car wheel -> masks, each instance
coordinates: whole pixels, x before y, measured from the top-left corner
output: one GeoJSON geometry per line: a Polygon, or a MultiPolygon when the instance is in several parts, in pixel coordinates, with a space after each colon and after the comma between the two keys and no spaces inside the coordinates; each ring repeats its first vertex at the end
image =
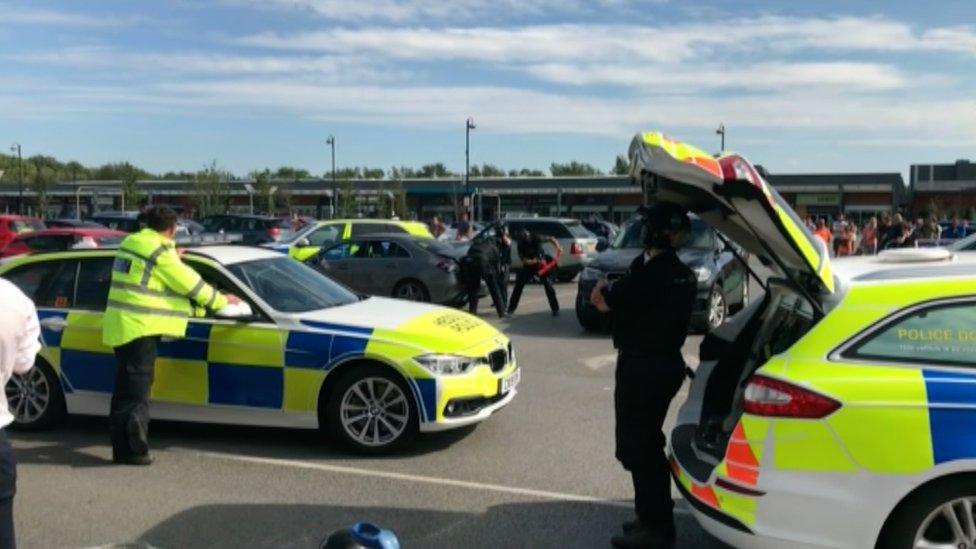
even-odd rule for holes
{"type": "Polygon", "coordinates": [[[598,315],[598,311],[589,309],[582,301],[582,296],[577,296],[575,311],[579,323],[584,330],[588,332],[600,332],[603,328],[603,323],[601,319],[598,315]]]}
{"type": "Polygon", "coordinates": [[[411,301],[424,302],[429,302],[430,298],[429,293],[422,283],[412,280],[405,280],[400,282],[394,287],[393,294],[394,298],[411,301]]]}
{"type": "Polygon", "coordinates": [[[721,325],[725,320],[728,314],[728,306],[724,294],[722,293],[720,283],[717,282],[713,287],[710,293],[709,298],[706,324],[706,328],[709,332],[721,325]]]}
{"type": "Polygon", "coordinates": [[[375,365],[363,365],[346,372],[338,382],[327,404],[327,422],[334,437],[355,452],[374,455],[390,453],[405,446],[414,439],[419,429],[418,412],[412,395],[405,382],[394,373],[384,367],[375,365]]]}
{"type": "Polygon", "coordinates": [[[950,477],[926,486],[902,502],[887,520],[877,545],[881,549],[900,549],[972,547],[976,534],[976,477],[950,477]]]}
{"type": "Polygon", "coordinates": [[[25,374],[14,374],[6,386],[5,391],[9,409],[14,416],[12,428],[24,430],[40,430],[50,428],[62,421],[66,414],[64,395],[58,376],[50,366],[40,360],[25,374]]]}

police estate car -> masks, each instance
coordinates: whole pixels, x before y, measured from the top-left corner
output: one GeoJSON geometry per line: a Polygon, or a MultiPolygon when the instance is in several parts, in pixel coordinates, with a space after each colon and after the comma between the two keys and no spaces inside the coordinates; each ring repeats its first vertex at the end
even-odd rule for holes
{"type": "Polygon", "coordinates": [[[670,438],[673,475],[701,525],[713,534],[736,547],[973,548],[976,539],[976,256],[944,250],[896,250],[871,257],[839,259],[832,268],[824,243],[811,235],[790,207],[745,159],[730,153],[717,158],[654,131],[636,136],[631,146],[632,172],[657,198],[681,203],[770,266],[774,273],[762,298],[705,337],[700,352],[701,362],[670,438]]]}
{"type": "MultiPolygon", "coordinates": [[[[388,452],[408,444],[417,432],[449,429],[482,421],[514,399],[520,374],[509,339],[479,318],[452,309],[404,301],[358,296],[308,267],[284,255],[265,248],[218,245],[187,250],[182,258],[218,289],[238,295],[251,306],[251,317],[231,319],[212,317],[191,319],[185,338],[161,341],[152,390],[152,416],[158,419],[303,428],[324,427],[353,449],[369,453],[388,452]]],[[[34,255],[0,266],[0,274],[20,287],[36,304],[41,318],[43,346],[35,368],[7,385],[7,397],[18,428],[48,428],[67,414],[107,415],[114,381],[115,360],[111,349],[102,346],[101,324],[111,277],[113,251],[88,250],[34,255]]]]}

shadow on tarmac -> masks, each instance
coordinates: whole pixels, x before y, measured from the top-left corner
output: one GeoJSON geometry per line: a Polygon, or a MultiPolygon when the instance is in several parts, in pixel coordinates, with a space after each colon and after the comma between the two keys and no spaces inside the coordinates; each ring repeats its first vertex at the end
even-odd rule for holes
{"type": "MultiPolygon", "coordinates": [[[[348,451],[319,430],[254,427],[206,424],[153,420],[150,429],[150,444],[152,451],[173,448],[219,452],[228,450],[256,457],[284,459],[353,459],[360,457],[373,461],[418,456],[442,451],[465,438],[476,429],[475,425],[442,432],[421,434],[410,447],[391,456],[362,456],[348,451]]],[[[108,418],[84,416],[71,416],[65,424],[52,430],[39,432],[12,431],[8,433],[12,440],[33,443],[33,447],[13,449],[19,463],[51,464],[82,468],[110,465],[112,461],[88,454],[83,449],[95,447],[110,448],[108,418]]]]}
{"type": "MultiPolygon", "coordinates": [[[[456,547],[475,548],[524,547],[539,548],[546,547],[575,548],[609,547],[609,536],[619,532],[621,523],[631,517],[631,510],[612,506],[579,502],[530,502],[495,505],[483,513],[446,512],[390,507],[348,507],[339,505],[227,504],[203,505],[180,512],[142,534],[138,540],[162,549],[180,547],[235,547],[317,549],[330,532],[360,521],[368,521],[395,532],[403,548],[433,548],[456,547]]],[[[688,514],[678,514],[677,521],[679,548],[721,549],[726,546],[703,533],[688,514]]],[[[396,500],[396,495],[391,493],[390,500],[396,500]]]]}
{"type": "MultiPolygon", "coordinates": [[[[567,337],[575,339],[609,340],[609,333],[605,334],[587,332],[578,324],[573,308],[561,308],[559,317],[553,317],[547,305],[543,311],[524,313],[517,311],[507,323],[501,325],[502,331],[507,335],[514,335],[534,337],[544,337],[556,339],[563,339],[567,337]]],[[[493,320],[488,315],[485,320],[493,320]]]]}

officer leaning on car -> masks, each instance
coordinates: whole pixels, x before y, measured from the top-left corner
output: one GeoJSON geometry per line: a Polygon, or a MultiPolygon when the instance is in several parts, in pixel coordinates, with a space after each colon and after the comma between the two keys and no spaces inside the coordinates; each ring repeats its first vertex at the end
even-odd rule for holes
{"type": "Polygon", "coordinates": [[[502,296],[501,289],[499,285],[501,268],[500,243],[502,237],[499,232],[495,237],[475,240],[471,245],[466,255],[461,261],[461,275],[467,291],[469,310],[470,314],[476,314],[479,300],[480,283],[484,280],[499,318],[507,318],[506,303],[502,296]]]}
{"type": "Polygon", "coordinates": [[[669,405],[685,379],[685,366],[681,351],[689,325],[697,287],[695,274],[680,261],[675,251],[689,235],[690,223],[686,211],[675,203],[660,202],[645,208],[644,252],[634,260],[625,276],[611,284],[601,279],[590,295],[591,302],[600,311],[611,314],[614,347],[619,351],[615,376],[616,457],[631,474],[634,483],[636,520],[624,524],[624,535],[611,538],[614,547],[671,547],[675,538],[669,464],[664,452],[665,438],[662,429],[669,405]]]}
{"type": "Polygon", "coordinates": [[[128,236],[120,244],[113,265],[110,289],[104,318],[103,343],[113,348],[117,363],[110,413],[110,425],[114,463],[148,465],[152,461],[148,451],[149,398],[160,336],[184,337],[189,317],[202,312],[202,308],[216,310],[241,301],[236,296],[220,293],[205,282],[197,272],[183,263],[172,239],[176,228],[176,213],[168,207],[158,206],[145,212],[145,228],[128,236]]]}

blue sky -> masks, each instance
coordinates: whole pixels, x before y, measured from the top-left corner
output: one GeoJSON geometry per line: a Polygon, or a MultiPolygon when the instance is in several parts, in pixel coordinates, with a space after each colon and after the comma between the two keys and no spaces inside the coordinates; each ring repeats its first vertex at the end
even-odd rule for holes
{"type": "Polygon", "coordinates": [[[239,175],[258,168],[295,165],[320,174],[329,170],[328,135],[336,135],[338,165],[415,166],[440,160],[456,171],[464,170],[464,120],[473,116],[471,163],[488,162],[504,168],[547,168],[550,162],[585,161],[607,171],[637,131],[656,128],[712,151],[720,147],[714,131],[720,122],[727,127],[727,146],[776,173],[860,171],[907,171],[909,164],[976,159],[976,4],[970,0],[821,2],[618,0],[203,0],[62,2],[0,0],[0,143],[20,142],[25,154],[45,153],[90,164],[128,160],[154,171],[199,169],[211,160],[239,175]]]}

